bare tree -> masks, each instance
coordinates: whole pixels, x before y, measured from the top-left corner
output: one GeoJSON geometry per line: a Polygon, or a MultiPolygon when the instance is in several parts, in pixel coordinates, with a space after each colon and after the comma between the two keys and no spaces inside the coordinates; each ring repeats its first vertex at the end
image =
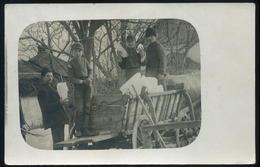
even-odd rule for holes
{"type": "Polygon", "coordinates": [[[128,34],[134,35],[137,41],[137,44],[142,43],[146,49],[147,45],[145,38],[145,31],[149,25],[155,28],[157,32],[157,40],[163,44],[166,49],[167,56],[169,60],[167,65],[175,67],[176,73],[180,74],[184,70],[187,56],[189,51],[195,44],[199,42],[197,33],[192,25],[182,20],[170,20],[140,19],[138,20],[77,20],[65,21],[43,22],[34,23],[26,28],[21,35],[19,42],[19,57],[27,57],[28,60],[41,51],[48,51],[52,55],[64,59],[66,56],[69,60],[72,56],[70,52],[70,46],[77,41],[82,43],[84,47],[84,55],[88,61],[93,63],[94,82],[98,78],[106,78],[115,83],[114,85],[123,83],[124,70],[119,69],[118,63],[121,59],[117,54],[114,45],[115,41],[121,43],[123,47],[126,47],[126,38],[128,34]]]}
{"type": "Polygon", "coordinates": [[[193,46],[199,42],[198,34],[197,33],[195,29],[191,24],[187,22],[182,20],[172,19],[170,20],[166,19],[164,20],[159,20],[154,27],[156,28],[158,34],[157,39],[163,44],[166,49],[167,56],[169,61],[168,60],[168,65],[174,67],[175,71],[176,74],[180,74],[184,72],[185,68],[185,65],[187,57],[189,51],[193,46]]]}

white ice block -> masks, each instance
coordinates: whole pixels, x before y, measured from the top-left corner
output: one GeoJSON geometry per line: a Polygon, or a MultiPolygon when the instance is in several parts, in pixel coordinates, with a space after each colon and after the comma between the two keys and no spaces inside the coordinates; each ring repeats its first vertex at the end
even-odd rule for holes
{"type": "Polygon", "coordinates": [[[122,94],[129,93],[133,95],[135,98],[135,92],[132,87],[132,85],[134,86],[138,94],[142,93],[141,92],[141,88],[144,86],[147,87],[149,93],[161,92],[165,91],[164,90],[162,85],[158,85],[158,82],[156,78],[149,77],[141,76],[141,73],[136,73],[133,77],[128,80],[120,89],[120,92],[121,90],[122,94]]]}
{"type": "Polygon", "coordinates": [[[133,84],[136,90],[137,90],[138,94],[140,94],[142,85],[142,82],[140,82],[141,80],[141,73],[137,73],[127,81],[120,89],[120,91],[123,93],[121,94],[132,93],[130,94],[135,95],[135,93],[132,87],[133,84]]]}
{"type": "Polygon", "coordinates": [[[57,90],[59,95],[62,99],[63,100],[67,99],[68,97],[68,88],[66,82],[60,82],[62,83],[58,83],[57,86],[57,90]]]}

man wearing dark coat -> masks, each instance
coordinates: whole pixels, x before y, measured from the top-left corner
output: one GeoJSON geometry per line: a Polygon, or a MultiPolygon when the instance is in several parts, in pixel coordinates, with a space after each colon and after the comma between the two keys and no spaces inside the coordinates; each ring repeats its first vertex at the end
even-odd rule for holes
{"type": "Polygon", "coordinates": [[[44,68],[41,73],[42,81],[42,83],[39,89],[38,94],[38,100],[42,113],[44,130],[45,129],[51,128],[52,137],[53,141],[53,148],[55,150],[59,150],[63,148],[58,148],[54,146],[55,144],[59,142],[64,141],[64,125],[68,122],[68,118],[66,114],[62,105],[63,104],[65,104],[65,101],[62,101],[58,93],[56,88],[53,85],[53,74],[51,70],[47,68],[44,68]]]}
{"type": "Polygon", "coordinates": [[[125,57],[122,57],[122,54],[119,50],[118,52],[118,56],[119,54],[122,58],[122,61],[120,62],[119,63],[120,68],[126,70],[125,72],[125,76],[126,80],[128,80],[134,75],[139,72],[141,72],[141,66],[144,66],[145,53],[143,49],[137,49],[136,44],[136,40],[134,36],[132,35],[128,35],[126,41],[126,51],[128,54],[128,56],[124,58],[125,57]]]}
{"type": "Polygon", "coordinates": [[[158,79],[158,84],[162,84],[164,87],[165,88],[166,84],[165,86],[164,78],[166,74],[166,55],[165,55],[163,46],[157,41],[156,40],[156,33],[154,29],[150,27],[148,27],[146,31],[146,32],[145,36],[149,44],[147,49],[146,52],[146,77],[154,77],[158,79]]]}

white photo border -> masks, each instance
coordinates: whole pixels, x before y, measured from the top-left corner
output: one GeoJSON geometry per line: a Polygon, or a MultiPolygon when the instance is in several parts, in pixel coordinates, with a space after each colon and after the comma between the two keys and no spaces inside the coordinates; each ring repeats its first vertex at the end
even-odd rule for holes
{"type": "Polygon", "coordinates": [[[33,165],[68,164],[250,164],[255,163],[255,4],[251,3],[194,3],[160,4],[155,4],[9,4],[5,6],[5,45],[6,51],[5,55],[6,61],[6,92],[5,131],[5,163],[11,165],[29,164],[33,165]],[[30,147],[22,138],[19,127],[18,74],[18,40],[25,27],[33,23],[43,21],[66,20],[124,19],[160,19],[164,18],[185,20],[193,25],[197,31],[200,40],[201,68],[202,124],[199,136],[193,143],[186,147],[174,149],[132,150],[68,150],[64,151],[40,150],[30,147]]]}

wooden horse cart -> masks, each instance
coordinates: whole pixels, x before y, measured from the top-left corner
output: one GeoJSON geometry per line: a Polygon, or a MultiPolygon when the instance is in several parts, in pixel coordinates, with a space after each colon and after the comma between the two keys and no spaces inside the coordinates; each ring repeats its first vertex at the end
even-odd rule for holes
{"type": "Polygon", "coordinates": [[[149,93],[144,91],[139,95],[133,96],[116,94],[110,95],[94,95],[91,110],[92,108],[92,127],[100,133],[96,136],[76,138],[73,132],[73,127],[70,131],[69,139],[55,144],[57,146],[71,148],[78,148],[77,146],[84,144],[95,143],[122,136],[129,139],[128,141],[132,144],[132,148],[170,148],[186,146],[196,139],[199,132],[201,123],[200,118],[201,110],[195,111],[194,108],[200,105],[200,100],[193,102],[192,101],[189,95],[184,88],[184,84],[174,86],[173,90],[157,93],[149,93]]]}

